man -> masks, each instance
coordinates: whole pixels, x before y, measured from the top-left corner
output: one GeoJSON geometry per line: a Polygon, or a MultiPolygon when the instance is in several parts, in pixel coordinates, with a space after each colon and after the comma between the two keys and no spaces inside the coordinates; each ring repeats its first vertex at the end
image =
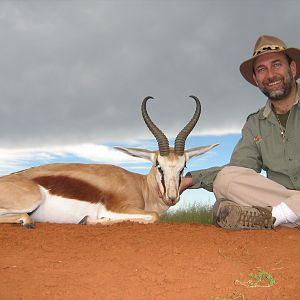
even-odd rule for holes
{"type": "Polygon", "coordinates": [[[188,188],[203,188],[214,192],[217,200],[213,208],[213,223],[220,227],[230,229],[269,229],[281,225],[293,227],[300,226],[300,105],[297,81],[300,75],[300,49],[288,48],[283,41],[275,37],[264,35],[257,40],[252,57],[241,64],[240,71],[244,78],[249,82],[260,89],[268,98],[266,105],[257,112],[249,116],[242,130],[242,136],[234,150],[229,164],[225,166],[190,172],[182,179],[181,192],[188,188]],[[262,169],[266,171],[267,178],[259,173],[262,169]]]}

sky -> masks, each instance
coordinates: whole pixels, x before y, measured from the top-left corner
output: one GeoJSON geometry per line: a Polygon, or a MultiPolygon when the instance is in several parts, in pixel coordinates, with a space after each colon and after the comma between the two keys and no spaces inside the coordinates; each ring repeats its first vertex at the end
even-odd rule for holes
{"type": "MultiPolygon", "coordinates": [[[[147,105],[150,116],[169,138],[171,145],[178,133],[190,119],[195,109],[195,102],[188,96],[195,95],[201,100],[202,108],[200,120],[186,142],[186,148],[217,143],[221,144],[204,155],[189,161],[187,171],[206,168],[227,163],[248,115],[263,106],[266,100],[259,90],[244,80],[239,72],[239,65],[251,56],[257,38],[263,34],[279,36],[289,46],[300,48],[300,37],[298,33],[300,26],[300,1],[254,0],[250,1],[230,0],[151,0],[102,0],[45,0],[9,1],[1,0],[0,8],[0,175],[38,165],[57,162],[111,163],[145,175],[150,167],[150,163],[132,158],[113,150],[113,146],[125,146],[156,149],[158,145],[143,121],[140,110],[142,100],[147,96],[155,97],[147,105]]],[[[214,202],[214,194],[201,190],[185,191],[179,206],[198,201],[204,204],[214,202]]]]}

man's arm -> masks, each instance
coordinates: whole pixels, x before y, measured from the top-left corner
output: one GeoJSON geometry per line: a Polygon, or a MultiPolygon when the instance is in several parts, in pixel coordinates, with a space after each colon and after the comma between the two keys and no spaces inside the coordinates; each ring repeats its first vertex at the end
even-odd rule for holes
{"type": "MultiPolygon", "coordinates": [[[[242,130],[242,136],[235,148],[232,154],[230,162],[228,165],[239,166],[253,169],[257,172],[260,172],[262,167],[262,162],[261,155],[256,143],[259,142],[259,136],[255,132],[255,121],[257,120],[249,118],[251,119],[247,121],[242,130]]],[[[219,167],[214,167],[207,169],[200,170],[189,172],[183,178],[179,189],[181,193],[188,188],[195,189],[199,188],[203,188],[211,192],[213,191],[213,183],[219,171],[227,165],[219,167]]]]}
{"type": "Polygon", "coordinates": [[[211,192],[213,191],[213,182],[218,173],[224,166],[220,167],[214,167],[207,169],[200,170],[188,172],[182,179],[179,189],[181,193],[188,188],[194,189],[203,188],[211,192]]]}
{"type": "Polygon", "coordinates": [[[241,138],[235,147],[233,151],[229,165],[243,167],[255,170],[256,172],[260,173],[262,169],[262,160],[261,153],[258,147],[258,145],[261,141],[257,124],[258,120],[253,116],[249,116],[247,121],[242,130],[242,136],[241,138]]]}

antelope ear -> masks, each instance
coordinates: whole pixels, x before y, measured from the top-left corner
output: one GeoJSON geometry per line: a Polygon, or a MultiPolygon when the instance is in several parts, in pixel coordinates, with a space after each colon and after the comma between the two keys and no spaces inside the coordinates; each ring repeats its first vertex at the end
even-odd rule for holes
{"type": "Polygon", "coordinates": [[[150,161],[153,163],[156,161],[157,157],[157,151],[152,151],[144,149],[136,148],[118,147],[113,147],[113,148],[126,154],[131,156],[136,157],[142,158],[150,161]]]}
{"type": "Polygon", "coordinates": [[[186,160],[188,160],[192,158],[203,154],[207,152],[213,148],[219,145],[220,144],[213,144],[206,146],[202,146],[185,150],[186,160]]]}

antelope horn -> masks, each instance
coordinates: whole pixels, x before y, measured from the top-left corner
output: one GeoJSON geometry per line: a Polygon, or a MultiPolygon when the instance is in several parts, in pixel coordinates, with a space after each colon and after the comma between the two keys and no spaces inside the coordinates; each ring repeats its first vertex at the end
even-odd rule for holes
{"type": "Polygon", "coordinates": [[[154,99],[153,97],[149,96],[143,100],[141,110],[142,108],[142,115],[145,122],[147,126],[152,133],[156,139],[158,144],[160,156],[167,156],[169,153],[169,143],[167,138],[164,134],[153,122],[150,118],[147,112],[146,106],[146,102],[150,99],[154,99]]]}
{"type": "Polygon", "coordinates": [[[184,154],[185,144],[186,139],[192,130],[195,126],[200,116],[201,110],[201,106],[200,102],[198,98],[194,96],[189,96],[194,99],[196,103],[196,108],[195,112],[193,116],[189,122],[180,132],[177,136],[175,140],[175,146],[174,148],[177,155],[181,156],[184,154]]]}

